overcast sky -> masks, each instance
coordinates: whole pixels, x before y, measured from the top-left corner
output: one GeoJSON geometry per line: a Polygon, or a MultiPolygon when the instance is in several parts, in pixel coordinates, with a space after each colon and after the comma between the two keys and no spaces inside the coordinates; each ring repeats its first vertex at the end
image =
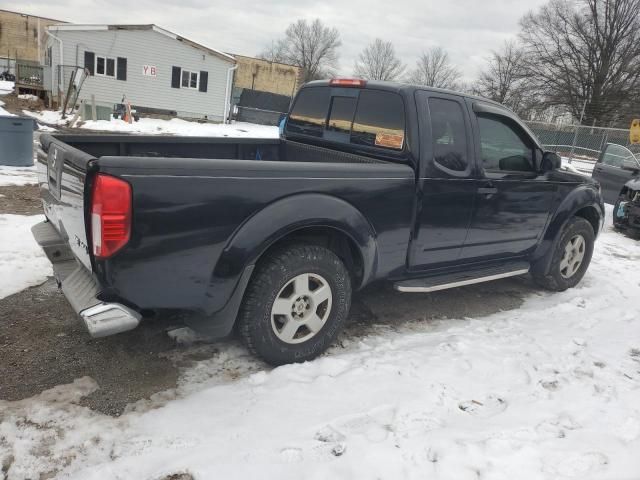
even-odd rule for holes
{"type": "Polygon", "coordinates": [[[289,24],[299,18],[319,18],[329,26],[335,26],[341,34],[340,73],[346,75],[352,74],[354,60],[365,45],[377,37],[393,42],[400,57],[411,67],[423,49],[438,45],[444,47],[469,81],[475,77],[492,49],[498,49],[505,40],[516,36],[520,17],[531,9],[537,9],[546,0],[398,0],[379,2],[368,0],[261,0],[7,0],[2,0],[1,8],[78,23],[153,23],[207,46],[228,52],[253,56],[259,53],[271,40],[280,36],[289,24]]]}

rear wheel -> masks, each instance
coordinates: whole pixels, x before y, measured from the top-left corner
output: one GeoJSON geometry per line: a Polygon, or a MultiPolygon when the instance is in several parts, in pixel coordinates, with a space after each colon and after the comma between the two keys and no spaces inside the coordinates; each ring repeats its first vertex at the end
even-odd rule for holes
{"type": "Polygon", "coordinates": [[[248,287],[238,321],[239,332],[250,351],[273,365],[304,361],[312,359],[324,351],[333,341],[345,323],[350,308],[351,292],[350,276],[341,260],[331,251],[320,246],[298,244],[274,251],[261,261],[248,287]]]}
{"type": "Polygon", "coordinates": [[[595,237],[592,225],[585,219],[580,217],[574,217],[568,221],[552,254],[550,269],[548,275],[534,274],[534,280],[543,287],[555,291],[563,291],[576,285],[583,277],[589,265],[593,252],[595,237]]]}

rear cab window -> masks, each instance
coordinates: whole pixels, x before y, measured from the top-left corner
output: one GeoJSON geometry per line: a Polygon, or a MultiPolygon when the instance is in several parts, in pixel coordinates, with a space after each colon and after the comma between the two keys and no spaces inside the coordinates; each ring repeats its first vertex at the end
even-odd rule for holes
{"type": "Polygon", "coordinates": [[[330,97],[329,89],[325,87],[308,87],[301,90],[296,100],[286,125],[286,132],[290,133],[306,135],[314,137],[322,137],[325,126],[330,97]]]}
{"type": "Polygon", "coordinates": [[[347,150],[376,154],[398,154],[404,151],[406,142],[405,113],[403,98],[398,93],[384,90],[347,88],[333,88],[329,86],[304,87],[298,95],[288,119],[285,131],[287,135],[312,137],[343,146],[347,150]]]}

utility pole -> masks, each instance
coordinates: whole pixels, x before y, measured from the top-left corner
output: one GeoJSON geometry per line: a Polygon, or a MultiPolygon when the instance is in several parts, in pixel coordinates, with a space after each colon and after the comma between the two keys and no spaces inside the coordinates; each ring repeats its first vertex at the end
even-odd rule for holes
{"type": "Polygon", "coordinates": [[[573,140],[571,149],[569,157],[569,162],[571,165],[573,158],[574,152],[577,139],[578,130],[582,123],[586,107],[587,101],[586,97],[582,108],[582,109],[579,122],[579,125],[575,126],[575,128],[573,140]]]}

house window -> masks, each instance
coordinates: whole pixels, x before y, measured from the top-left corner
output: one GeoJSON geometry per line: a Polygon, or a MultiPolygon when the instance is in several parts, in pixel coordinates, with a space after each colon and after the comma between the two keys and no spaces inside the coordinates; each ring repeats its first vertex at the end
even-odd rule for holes
{"type": "Polygon", "coordinates": [[[182,70],[181,85],[183,88],[187,88],[198,89],[199,79],[199,74],[196,72],[191,72],[186,70],[182,70]]]}
{"type": "Polygon", "coordinates": [[[95,56],[95,75],[100,76],[104,76],[111,77],[115,78],[115,59],[101,56],[95,56]]]}

